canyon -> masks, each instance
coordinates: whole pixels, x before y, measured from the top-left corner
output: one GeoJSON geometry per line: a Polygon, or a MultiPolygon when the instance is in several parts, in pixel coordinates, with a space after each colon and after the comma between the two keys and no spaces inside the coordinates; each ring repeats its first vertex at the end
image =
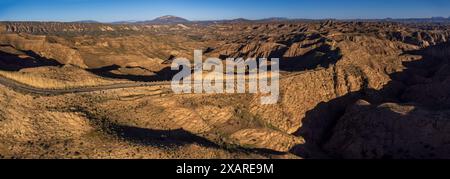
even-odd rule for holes
{"type": "Polygon", "coordinates": [[[450,25],[443,23],[409,23],[382,21],[340,21],[336,20],[306,21],[231,21],[212,23],[189,22],[176,18],[175,23],[124,23],[0,22],[0,158],[306,158],[382,159],[427,158],[450,158],[449,131],[446,126],[450,120],[450,25]],[[261,94],[174,94],[170,89],[170,81],[176,72],[169,68],[175,58],[192,59],[195,50],[202,50],[205,57],[226,58],[280,58],[280,99],[276,105],[260,105],[261,94]]]}

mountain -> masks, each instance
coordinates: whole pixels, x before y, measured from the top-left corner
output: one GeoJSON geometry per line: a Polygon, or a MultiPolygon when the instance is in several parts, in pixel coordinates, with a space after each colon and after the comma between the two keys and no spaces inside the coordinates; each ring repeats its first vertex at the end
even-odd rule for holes
{"type": "Polygon", "coordinates": [[[437,23],[450,24],[450,16],[449,18],[441,17],[432,17],[430,18],[405,18],[399,19],[387,18],[382,20],[385,21],[396,22],[405,23],[437,23]]]}
{"type": "Polygon", "coordinates": [[[133,24],[138,22],[139,21],[129,20],[127,21],[120,21],[112,22],[112,24],[133,24]]]}
{"type": "Polygon", "coordinates": [[[271,18],[267,18],[258,20],[258,21],[269,22],[273,22],[286,21],[290,20],[289,18],[281,17],[269,17],[271,18]]]}
{"type": "MultiPolygon", "coordinates": [[[[338,19],[307,19],[297,18],[273,17],[253,20],[242,18],[233,19],[215,20],[194,21],[190,21],[186,19],[179,17],[171,15],[167,15],[156,18],[152,20],[142,21],[128,20],[130,21],[124,21],[110,22],[113,24],[171,24],[196,23],[203,24],[226,23],[248,23],[253,22],[262,23],[275,22],[298,21],[310,21],[333,20],[340,20],[338,19]]],[[[428,18],[396,18],[374,19],[346,19],[340,21],[348,21],[381,22],[388,22],[411,23],[437,23],[450,24],[450,17],[432,17],[428,18]]],[[[77,21],[73,23],[101,23],[101,22],[90,20],[84,20],[82,21],[77,21]]]]}
{"type": "Polygon", "coordinates": [[[75,21],[72,23],[100,23],[100,22],[92,20],[83,20],[79,21],[75,21]]]}
{"type": "Polygon", "coordinates": [[[439,17],[441,16],[437,17],[431,17],[431,19],[436,20],[444,20],[448,18],[443,17],[439,17]]]}
{"type": "Polygon", "coordinates": [[[248,19],[242,18],[236,18],[238,19],[226,20],[227,22],[236,23],[242,23],[249,22],[253,21],[248,19]]]}
{"type": "Polygon", "coordinates": [[[242,18],[239,18],[235,19],[223,20],[219,20],[203,21],[199,21],[196,23],[202,23],[206,24],[215,23],[246,23],[253,22],[253,21],[248,19],[242,18]]]}
{"type": "Polygon", "coordinates": [[[182,23],[186,23],[191,22],[188,20],[180,17],[169,15],[165,16],[159,17],[155,19],[150,21],[146,21],[140,22],[138,23],[153,24],[173,24],[182,23]]]}

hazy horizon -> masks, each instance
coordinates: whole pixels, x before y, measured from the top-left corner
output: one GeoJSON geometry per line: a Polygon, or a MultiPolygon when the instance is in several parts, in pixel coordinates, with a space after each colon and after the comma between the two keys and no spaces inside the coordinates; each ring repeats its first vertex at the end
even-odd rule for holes
{"type": "Polygon", "coordinates": [[[204,0],[173,0],[169,1],[157,0],[146,1],[142,0],[131,0],[127,1],[115,0],[62,0],[58,1],[46,0],[39,1],[25,0],[0,0],[0,21],[54,21],[67,22],[91,20],[101,22],[134,21],[140,21],[151,20],[158,17],[166,15],[171,15],[185,18],[192,21],[215,20],[220,20],[242,18],[253,20],[275,17],[295,19],[377,19],[393,18],[397,19],[443,17],[450,17],[450,11],[448,11],[450,5],[450,1],[442,0],[397,0],[393,1],[383,0],[373,1],[329,0],[316,1],[308,0],[264,0],[260,1],[252,0],[227,0],[229,1],[219,0],[210,1],[204,0]]]}

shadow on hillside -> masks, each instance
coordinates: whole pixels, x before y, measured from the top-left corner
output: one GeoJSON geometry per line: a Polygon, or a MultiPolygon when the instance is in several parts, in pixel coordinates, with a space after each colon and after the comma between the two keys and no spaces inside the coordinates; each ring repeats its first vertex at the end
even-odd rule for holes
{"type": "Polygon", "coordinates": [[[286,153],[284,153],[275,151],[267,149],[250,149],[238,147],[228,148],[217,144],[205,138],[196,135],[190,132],[183,129],[169,130],[156,130],[136,127],[126,126],[115,124],[110,124],[108,128],[109,132],[121,138],[134,143],[148,146],[164,148],[179,147],[192,144],[197,144],[205,147],[219,149],[223,149],[229,151],[250,153],[268,155],[282,155],[286,153]]]}
{"type": "MultiPolygon", "coordinates": [[[[113,71],[118,70],[123,67],[117,65],[110,65],[112,66],[108,66],[94,69],[89,69],[87,70],[99,76],[110,78],[119,79],[124,79],[132,81],[146,82],[150,82],[163,81],[171,80],[175,74],[179,72],[180,71],[173,71],[168,67],[161,70],[162,71],[155,72],[156,75],[137,75],[121,74],[113,73],[113,71]]],[[[127,68],[129,67],[124,67],[127,68]]]]}
{"type": "Polygon", "coordinates": [[[21,51],[24,55],[24,57],[20,57],[20,55],[7,53],[7,52],[0,51],[0,70],[11,71],[18,71],[25,68],[31,68],[47,66],[57,66],[59,67],[64,65],[53,59],[48,59],[40,56],[34,52],[32,51],[21,51]]]}
{"type": "Polygon", "coordinates": [[[137,144],[158,147],[167,147],[182,146],[190,144],[196,143],[200,145],[208,147],[219,148],[220,146],[204,138],[191,133],[183,129],[171,130],[158,130],[129,126],[118,124],[109,120],[107,117],[101,117],[94,114],[90,112],[82,107],[73,107],[72,112],[80,112],[86,115],[86,116],[93,125],[98,127],[104,132],[110,135],[116,136],[120,138],[137,144]]]}
{"type": "Polygon", "coordinates": [[[169,130],[157,130],[134,127],[117,125],[113,125],[111,128],[113,132],[122,138],[139,144],[152,146],[159,147],[182,146],[189,144],[193,144],[195,143],[206,147],[219,148],[218,145],[206,139],[193,134],[183,129],[169,130]]]}
{"type": "Polygon", "coordinates": [[[323,145],[328,142],[333,134],[333,130],[337,122],[345,113],[348,107],[355,104],[357,100],[361,99],[365,100],[374,105],[391,102],[396,103],[406,103],[412,101],[405,101],[402,96],[407,87],[421,82],[412,77],[416,75],[426,78],[430,77],[434,74],[433,72],[443,61],[442,59],[434,58],[429,56],[430,51],[436,48],[442,48],[439,46],[433,46],[425,49],[405,52],[404,54],[413,55],[419,55],[423,57],[420,60],[407,62],[403,62],[403,66],[407,68],[402,72],[394,73],[390,75],[392,81],[379,90],[368,89],[367,83],[362,90],[339,97],[328,102],[323,102],[319,104],[313,109],[307,112],[302,120],[303,126],[294,134],[297,136],[301,136],[305,138],[306,142],[305,144],[296,146],[291,149],[291,153],[306,158],[341,158],[341,156],[337,155],[330,156],[330,151],[323,151],[323,145]]]}
{"type": "Polygon", "coordinates": [[[224,144],[220,145],[211,141],[206,138],[197,135],[183,129],[169,130],[159,130],[129,126],[119,124],[112,122],[107,118],[97,116],[82,107],[75,107],[70,111],[75,112],[80,112],[86,115],[90,122],[101,129],[105,133],[136,144],[155,147],[162,148],[167,148],[180,147],[193,144],[197,144],[204,147],[219,149],[232,152],[241,152],[249,154],[257,154],[264,155],[269,157],[275,155],[284,155],[287,153],[274,151],[269,149],[263,149],[255,148],[251,149],[235,146],[230,147],[224,144]]]}
{"type": "Polygon", "coordinates": [[[292,72],[296,72],[317,69],[315,68],[322,67],[327,68],[331,65],[336,64],[342,57],[341,52],[342,51],[338,48],[333,51],[331,46],[324,45],[309,52],[301,56],[293,57],[285,57],[281,58],[280,63],[280,70],[285,71],[292,72]]]}

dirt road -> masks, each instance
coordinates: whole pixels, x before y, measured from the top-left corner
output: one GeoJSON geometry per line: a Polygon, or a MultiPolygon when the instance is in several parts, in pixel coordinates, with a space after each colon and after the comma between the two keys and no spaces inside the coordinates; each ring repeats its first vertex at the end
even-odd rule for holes
{"type": "Polygon", "coordinates": [[[16,81],[2,77],[0,77],[0,84],[10,88],[14,90],[22,92],[35,94],[40,95],[59,95],[75,93],[83,93],[99,91],[118,89],[130,88],[141,87],[162,86],[166,86],[170,85],[170,81],[156,82],[150,82],[122,83],[107,85],[96,86],[88,87],[75,88],[65,89],[45,89],[33,87],[25,84],[20,83],[16,81]]]}

